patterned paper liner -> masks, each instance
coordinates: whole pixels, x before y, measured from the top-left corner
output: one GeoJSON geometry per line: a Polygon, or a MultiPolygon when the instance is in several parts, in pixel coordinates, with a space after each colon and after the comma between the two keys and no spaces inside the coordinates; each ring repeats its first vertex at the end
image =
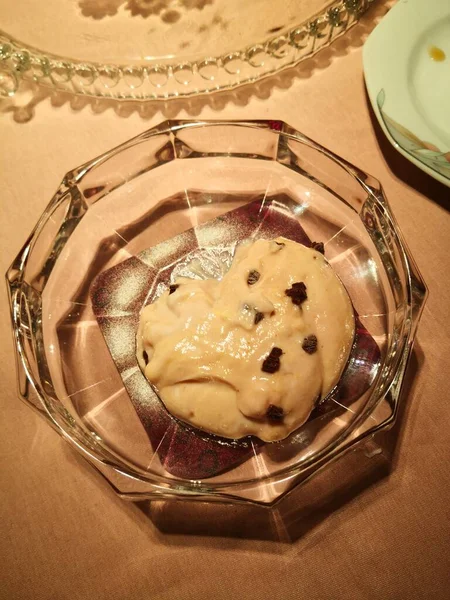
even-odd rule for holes
{"type": "MultiPolygon", "coordinates": [[[[101,273],[92,284],[91,295],[93,309],[109,350],[133,405],[162,464],[168,473],[186,479],[202,479],[214,476],[232,468],[252,457],[265,444],[256,438],[245,438],[241,440],[228,440],[196,430],[171,416],[139,368],[136,357],[136,333],[141,309],[156,298],[170,283],[173,276],[180,274],[199,277],[220,276],[229,267],[236,244],[248,238],[274,238],[280,235],[308,246],[312,243],[293,214],[274,199],[257,200],[197,227],[192,228],[168,240],[146,250],[101,273]]],[[[338,386],[311,414],[310,421],[327,412],[341,410],[355,401],[371,386],[380,356],[380,351],[374,339],[356,317],[356,334],[350,358],[338,386]]],[[[289,444],[289,439],[276,444],[289,444]]]]}

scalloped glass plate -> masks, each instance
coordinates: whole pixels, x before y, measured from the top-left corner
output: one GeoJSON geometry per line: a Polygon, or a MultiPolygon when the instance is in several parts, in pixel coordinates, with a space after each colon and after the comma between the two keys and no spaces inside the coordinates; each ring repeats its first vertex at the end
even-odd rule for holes
{"type": "Polygon", "coordinates": [[[13,96],[22,78],[38,81],[44,85],[79,94],[127,99],[157,99],[202,94],[235,87],[256,80],[299,62],[326,46],[350,28],[374,0],[291,0],[281,3],[270,0],[136,0],[47,0],[41,3],[30,0],[16,0],[14,11],[8,3],[0,3],[0,93],[13,96]]]}

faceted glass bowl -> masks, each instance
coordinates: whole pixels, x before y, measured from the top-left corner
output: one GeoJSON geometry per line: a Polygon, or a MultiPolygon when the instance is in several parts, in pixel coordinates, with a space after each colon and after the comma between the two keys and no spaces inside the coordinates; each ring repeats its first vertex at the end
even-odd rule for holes
{"type": "Polygon", "coordinates": [[[427,291],[407,248],[378,182],[282,122],[278,121],[168,121],[68,173],[7,274],[21,397],[44,416],[65,439],[95,465],[122,497],[130,499],[181,498],[271,505],[358,442],[394,424],[404,372],[427,291]],[[374,364],[370,387],[350,405],[309,421],[283,443],[263,445],[236,467],[202,480],[177,477],[167,471],[144,431],[103,338],[91,304],[90,288],[98,275],[153,246],[262,197],[271,199],[300,224],[311,239],[325,242],[326,257],[347,288],[360,320],[379,346],[381,358],[374,364]]]}

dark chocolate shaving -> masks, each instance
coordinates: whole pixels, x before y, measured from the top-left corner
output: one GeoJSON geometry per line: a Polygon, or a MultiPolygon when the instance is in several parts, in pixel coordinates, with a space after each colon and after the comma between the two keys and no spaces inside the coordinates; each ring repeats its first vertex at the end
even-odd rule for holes
{"type": "Polygon", "coordinates": [[[264,319],[264,313],[260,312],[256,312],[255,315],[254,320],[254,324],[257,325],[260,321],[264,319]]]}
{"type": "Polygon", "coordinates": [[[303,349],[306,353],[311,354],[315,353],[317,349],[317,337],[313,334],[308,336],[303,340],[302,347],[303,349]]]}
{"type": "Polygon", "coordinates": [[[307,298],[306,285],[302,282],[297,282],[292,284],[291,288],[285,290],[285,294],[290,297],[294,305],[300,306],[307,298]]]}
{"type": "Polygon", "coordinates": [[[271,421],[279,422],[279,421],[283,420],[284,415],[284,411],[283,408],[275,405],[270,404],[267,410],[266,415],[267,419],[271,421]]]}
{"type": "Polygon", "coordinates": [[[280,358],[283,353],[281,349],[277,347],[273,347],[270,353],[267,358],[263,361],[262,368],[261,368],[263,372],[271,373],[272,374],[276,372],[280,369],[280,358]]]}
{"type": "Polygon", "coordinates": [[[247,283],[248,285],[252,285],[256,283],[260,278],[260,273],[256,270],[251,270],[248,275],[247,279],[247,283]]]}
{"type": "Polygon", "coordinates": [[[146,365],[147,365],[149,361],[148,359],[148,355],[146,351],[144,349],[143,354],[143,358],[146,365]]]}
{"type": "Polygon", "coordinates": [[[311,247],[313,249],[321,253],[322,254],[324,254],[324,244],[321,242],[312,242],[311,247]]]}
{"type": "Polygon", "coordinates": [[[178,289],[179,285],[177,284],[171,284],[169,288],[169,295],[173,293],[178,289]]]}

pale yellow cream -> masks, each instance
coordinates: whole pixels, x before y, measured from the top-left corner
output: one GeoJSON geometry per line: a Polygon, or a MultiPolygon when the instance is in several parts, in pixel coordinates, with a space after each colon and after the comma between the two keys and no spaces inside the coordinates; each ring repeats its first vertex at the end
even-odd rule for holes
{"type": "Polygon", "coordinates": [[[352,305],[345,288],[321,253],[284,238],[261,240],[238,247],[229,270],[222,279],[199,280],[180,278],[174,283],[179,286],[172,293],[164,292],[155,302],[142,309],[137,339],[138,360],[147,378],[155,387],[169,412],[196,427],[228,438],[239,438],[252,434],[267,442],[283,439],[306,421],[317,399],[325,397],[337,383],[348,359],[354,335],[354,315],[352,305]],[[305,284],[307,298],[297,306],[286,292],[301,281],[305,284]],[[273,348],[280,348],[279,369],[266,373],[267,359],[273,348]],[[258,271],[259,279],[252,284],[248,283],[250,271],[258,271]],[[312,347],[305,343],[305,338],[313,339],[312,347]],[[316,336],[317,346],[314,352],[314,339],[309,336],[316,336]]]}

